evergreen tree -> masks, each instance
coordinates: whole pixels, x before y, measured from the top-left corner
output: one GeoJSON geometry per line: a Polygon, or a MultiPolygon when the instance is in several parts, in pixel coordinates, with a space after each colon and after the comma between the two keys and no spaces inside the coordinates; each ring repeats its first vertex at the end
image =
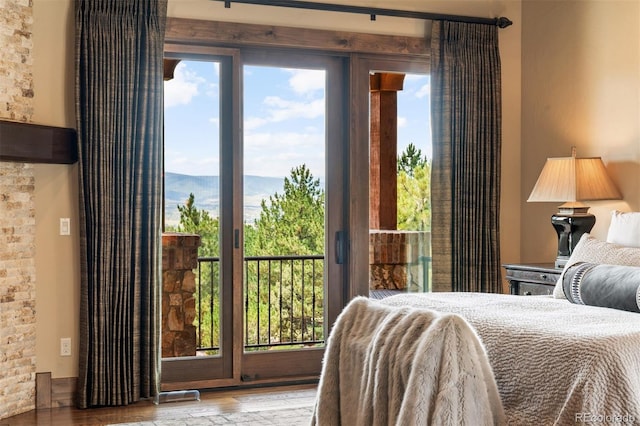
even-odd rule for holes
{"type": "Polygon", "coordinates": [[[257,241],[256,248],[262,255],[291,255],[324,254],[324,191],[320,186],[319,179],[314,179],[309,169],[304,164],[291,170],[291,176],[284,179],[283,194],[277,193],[262,202],[260,215],[255,224],[257,241]]]}
{"type": "Polygon", "coordinates": [[[398,158],[398,179],[397,183],[398,189],[397,210],[398,208],[397,226],[399,230],[408,230],[421,231],[430,230],[431,219],[430,202],[430,183],[431,163],[422,153],[420,149],[416,148],[413,144],[409,144],[406,149],[398,158]]]}
{"type": "MultiPolygon", "coordinates": [[[[248,264],[247,269],[246,292],[248,296],[247,312],[252,321],[262,324],[261,330],[267,330],[270,317],[271,328],[277,331],[270,338],[282,342],[300,342],[314,335],[322,336],[322,322],[323,268],[312,268],[309,260],[304,268],[302,259],[270,263],[267,282],[258,283],[258,276],[266,277],[265,273],[259,274],[256,265],[248,264]],[[309,321],[313,314],[317,322],[309,321]],[[314,305],[316,311],[312,314],[311,310],[314,305]],[[258,312],[269,313],[258,315],[258,312]]],[[[248,243],[262,256],[324,254],[324,192],[318,179],[314,179],[308,168],[304,164],[291,170],[291,176],[284,179],[283,192],[275,194],[262,202],[260,215],[255,224],[255,231],[251,234],[256,240],[248,243]]],[[[255,340],[267,340],[269,336],[256,337],[255,340]]]]}
{"type": "Polygon", "coordinates": [[[177,230],[179,232],[197,234],[201,236],[201,245],[198,252],[200,257],[211,256],[219,256],[219,218],[212,218],[209,212],[203,209],[198,209],[195,204],[195,198],[192,192],[189,197],[185,204],[177,206],[180,216],[180,221],[177,230]]]}
{"type": "Polygon", "coordinates": [[[405,150],[401,154],[398,159],[398,173],[403,172],[411,177],[415,176],[414,175],[414,171],[419,168],[424,166],[428,161],[426,157],[427,156],[423,156],[421,150],[417,148],[413,143],[410,143],[405,150]]]}
{"type": "MultiPolygon", "coordinates": [[[[248,343],[300,342],[313,336],[322,336],[322,322],[323,268],[304,268],[301,260],[269,263],[268,272],[255,261],[245,263],[244,286],[247,329],[251,331],[247,337],[248,343]],[[317,322],[309,321],[312,314],[317,322]],[[252,331],[261,330],[260,335],[252,331]],[[271,335],[265,334],[271,329],[271,335]],[[306,287],[301,286],[304,280],[306,287]]],[[[308,168],[304,164],[291,170],[291,175],[284,179],[283,191],[262,201],[260,215],[253,225],[244,224],[244,256],[263,256],[324,254],[324,192],[318,179],[314,179],[308,168]]],[[[199,302],[194,325],[202,327],[199,346],[220,346],[219,315],[213,315],[220,310],[218,262],[204,262],[201,266],[197,280],[205,285],[195,295],[199,302]]],[[[189,198],[184,205],[178,207],[180,215],[180,223],[176,231],[199,234],[201,238],[199,257],[218,256],[219,218],[211,218],[209,212],[196,208],[194,195],[190,194],[189,198]]]]}

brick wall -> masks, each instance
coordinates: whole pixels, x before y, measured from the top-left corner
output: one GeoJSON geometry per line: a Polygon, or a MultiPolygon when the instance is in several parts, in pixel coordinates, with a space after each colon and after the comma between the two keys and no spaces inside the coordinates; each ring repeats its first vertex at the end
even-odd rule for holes
{"type": "MultiPolygon", "coordinates": [[[[35,236],[34,173],[33,167],[27,164],[0,162],[0,419],[34,409],[35,403],[35,236]]],[[[32,0],[0,0],[0,45],[2,49],[0,56],[0,119],[27,122],[31,120],[33,112],[32,41],[31,35],[33,18],[32,0]]]]}

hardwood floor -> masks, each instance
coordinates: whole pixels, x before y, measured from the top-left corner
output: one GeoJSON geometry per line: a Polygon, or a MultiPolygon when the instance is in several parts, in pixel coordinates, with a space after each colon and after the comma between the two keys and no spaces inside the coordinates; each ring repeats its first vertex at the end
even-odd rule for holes
{"type": "Polygon", "coordinates": [[[0,421],[0,426],[25,426],[29,425],[46,426],[97,425],[169,419],[192,416],[201,416],[228,413],[250,412],[266,410],[312,406],[315,400],[317,385],[313,384],[245,389],[201,391],[200,395],[201,401],[177,402],[172,402],[155,405],[150,401],[142,401],[127,407],[111,408],[102,408],[83,410],[72,408],[60,408],[45,410],[36,410],[6,419],[0,421]]]}

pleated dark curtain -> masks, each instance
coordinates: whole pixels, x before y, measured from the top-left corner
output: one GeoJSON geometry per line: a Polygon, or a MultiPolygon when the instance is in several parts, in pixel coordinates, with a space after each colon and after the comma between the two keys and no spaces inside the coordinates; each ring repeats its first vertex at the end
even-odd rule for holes
{"type": "Polygon", "coordinates": [[[161,227],[162,155],[163,50],[167,0],[76,0],[76,106],[80,161],[81,266],[80,353],[78,391],[78,407],[127,405],[142,398],[155,396],[159,390],[160,342],[161,227]]]}
{"type": "Polygon", "coordinates": [[[433,156],[431,184],[433,284],[434,291],[460,291],[501,292],[499,230],[499,218],[501,155],[501,69],[496,26],[436,21],[433,25],[431,44],[431,101],[433,141],[433,156]]]}

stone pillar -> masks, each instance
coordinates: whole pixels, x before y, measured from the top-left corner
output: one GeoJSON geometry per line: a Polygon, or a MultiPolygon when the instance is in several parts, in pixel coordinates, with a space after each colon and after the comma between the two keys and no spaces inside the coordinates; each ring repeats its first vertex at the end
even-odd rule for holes
{"type": "Polygon", "coordinates": [[[404,74],[386,73],[376,73],[370,76],[370,196],[370,216],[369,225],[371,229],[384,229],[393,230],[397,229],[397,92],[403,89],[404,74]]]}
{"type": "Polygon", "coordinates": [[[403,231],[371,230],[369,245],[370,289],[377,290],[381,289],[404,290],[415,292],[429,291],[428,278],[430,263],[430,232],[416,231],[403,231]]]}
{"type": "Polygon", "coordinates": [[[194,294],[196,289],[196,283],[194,271],[198,266],[198,248],[201,242],[199,235],[174,233],[164,233],[162,237],[162,283],[163,287],[162,298],[162,357],[196,356],[196,328],[194,324],[196,311],[194,294]]]}

